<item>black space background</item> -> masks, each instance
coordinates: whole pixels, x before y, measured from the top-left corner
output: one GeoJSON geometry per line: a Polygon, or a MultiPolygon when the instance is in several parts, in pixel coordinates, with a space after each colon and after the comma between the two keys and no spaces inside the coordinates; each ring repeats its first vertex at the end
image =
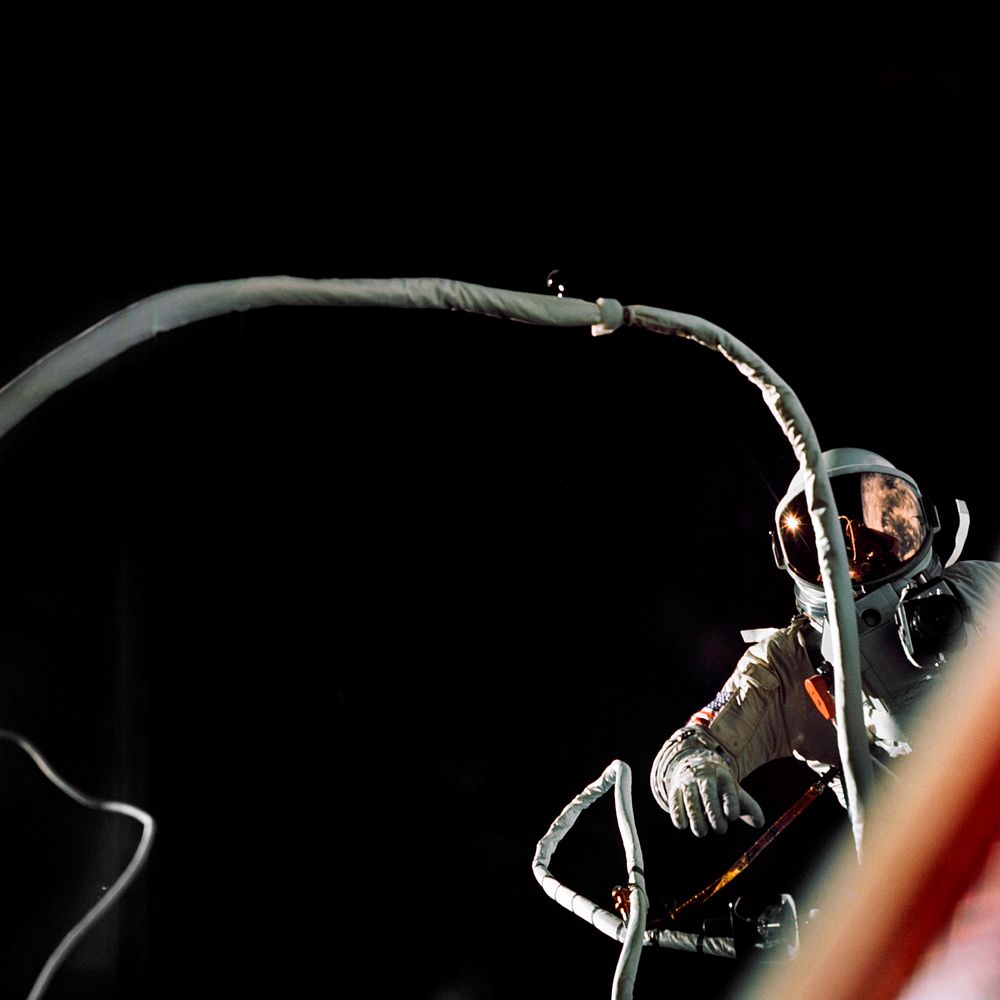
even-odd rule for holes
{"type": "MultiPolygon", "coordinates": [[[[749,829],[703,843],[674,831],[647,792],[648,765],[665,736],[714,694],[742,651],[739,629],[784,623],[793,609],[788,581],[772,567],[767,534],[774,505],[795,466],[757,391],[723,360],[691,344],[628,329],[608,338],[453,315],[298,309],[223,318],[158,338],[60,394],[1,442],[0,724],[33,738],[63,775],[89,793],[139,803],[160,822],[151,864],[120,906],[82,942],[51,988],[53,999],[311,993],[457,998],[608,995],[618,947],[546,899],[530,874],[534,845],[563,805],[617,756],[633,765],[636,808],[653,902],[696,891],[754,839],[749,829]]],[[[192,121],[164,88],[152,105],[119,118],[106,110],[120,78],[87,101],[66,90],[64,115],[19,149],[7,212],[6,330],[0,348],[2,381],[103,316],[146,295],[185,283],[280,273],[311,277],[439,276],[540,293],[553,267],[576,298],[610,297],[703,315],[750,344],[793,385],[826,445],[868,445],[914,474],[945,519],[943,556],[953,534],[952,497],[966,498],[974,516],[967,556],[991,558],[1000,537],[1000,492],[995,462],[995,163],[987,157],[988,87],[976,61],[944,45],[908,53],[751,63],[731,72],[665,76],[624,63],[606,76],[566,64],[518,102],[439,69],[417,96],[365,100],[363,117],[344,111],[358,95],[316,75],[310,93],[333,95],[307,110],[260,80],[192,121]]],[[[76,811],[7,746],[2,749],[3,996],[19,996],[59,937],[125,863],[135,843],[131,824],[76,811]]],[[[590,811],[557,855],[556,874],[600,902],[624,874],[610,801],[590,811]]],[[[745,877],[747,888],[794,890],[840,811],[821,802],[745,877]]],[[[637,996],[665,995],[680,974],[699,977],[701,996],[723,996],[737,966],[684,955],[645,954],[637,996]]],[[[794,799],[810,773],[791,763],[770,765],[746,782],[772,818],[794,799]]]]}

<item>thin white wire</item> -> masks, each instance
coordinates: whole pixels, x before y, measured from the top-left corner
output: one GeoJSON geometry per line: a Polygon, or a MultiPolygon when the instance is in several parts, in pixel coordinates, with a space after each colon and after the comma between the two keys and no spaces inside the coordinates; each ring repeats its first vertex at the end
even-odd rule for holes
{"type": "Polygon", "coordinates": [[[35,981],[27,1000],[40,1000],[55,973],[77,942],[97,921],[125,890],[135,877],[147,859],[155,831],[155,822],[149,814],[137,807],[124,803],[94,798],[79,791],[58,775],[38,749],[26,738],[14,732],[0,729],[0,739],[15,743],[30,756],[38,768],[59,790],[81,805],[92,810],[114,813],[129,817],[140,823],[143,828],[139,843],[129,863],[109,889],[68,932],[52,952],[35,981]]]}

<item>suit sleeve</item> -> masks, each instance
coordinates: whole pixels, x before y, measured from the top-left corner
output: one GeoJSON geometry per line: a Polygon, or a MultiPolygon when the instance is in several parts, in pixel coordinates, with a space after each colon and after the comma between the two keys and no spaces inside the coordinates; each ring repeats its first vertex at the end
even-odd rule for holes
{"type": "Polygon", "coordinates": [[[810,627],[804,619],[799,619],[748,649],[716,697],[669,737],[654,759],[650,782],[656,800],[665,810],[672,763],[703,746],[719,752],[739,781],[767,762],[796,753],[809,760],[837,762],[836,732],[811,704],[804,688],[804,680],[814,672],[801,630],[810,627]]]}
{"type": "Polygon", "coordinates": [[[713,700],[691,716],[687,723],[670,736],[655,757],[651,773],[651,788],[658,803],[667,810],[667,793],[672,764],[696,750],[707,747],[720,753],[738,780],[768,761],[793,753],[783,712],[783,664],[787,667],[787,649],[797,646],[797,627],[791,626],[754,645],[743,655],[734,671],[713,700]]]}
{"type": "Polygon", "coordinates": [[[717,696],[709,706],[692,716],[691,723],[703,726],[708,736],[716,742],[733,761],[735,777],[740,780],[766,762],[792,753],[784,711],[788,681],[787,647],[795,642],[795,629],[789,628],[778,632],[747,650],[717,696]]]}

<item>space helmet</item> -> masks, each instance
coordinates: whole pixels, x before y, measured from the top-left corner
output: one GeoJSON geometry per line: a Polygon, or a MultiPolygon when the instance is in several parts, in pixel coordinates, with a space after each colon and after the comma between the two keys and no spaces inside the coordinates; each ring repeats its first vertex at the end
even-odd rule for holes
{"type": "MultiPolygon", "coordinates": [[[[933,536],[940,527],[934,505],[926,505],[915,480],[883,457],[865,449],[839,448],[823,452],[820,461],[830,480],[846,548],[850,578],[856,597],[891,583],[899,589],[920,573],[939,573],[940,565],[932,547],[933,536]]],[[[775,562],[794,579],[797,606],[814,617],[824,617],[826,602],[819,565],[816,543],[805,494],[805,473],[799,469],[776,509],[773,537],[775,562]]]]}

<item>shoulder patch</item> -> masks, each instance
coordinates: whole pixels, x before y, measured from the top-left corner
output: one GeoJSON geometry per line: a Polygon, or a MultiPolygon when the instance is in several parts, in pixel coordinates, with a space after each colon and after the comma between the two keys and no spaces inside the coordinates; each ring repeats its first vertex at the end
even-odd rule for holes
{"type": "Polygon", "coordinates": [[[692,715],[688,721],[688,725],[699,725],[705,727],[709,726],[721,710],[731,699],[734,693],[732,689],[722,689],[709,704],[692,715]]]}

